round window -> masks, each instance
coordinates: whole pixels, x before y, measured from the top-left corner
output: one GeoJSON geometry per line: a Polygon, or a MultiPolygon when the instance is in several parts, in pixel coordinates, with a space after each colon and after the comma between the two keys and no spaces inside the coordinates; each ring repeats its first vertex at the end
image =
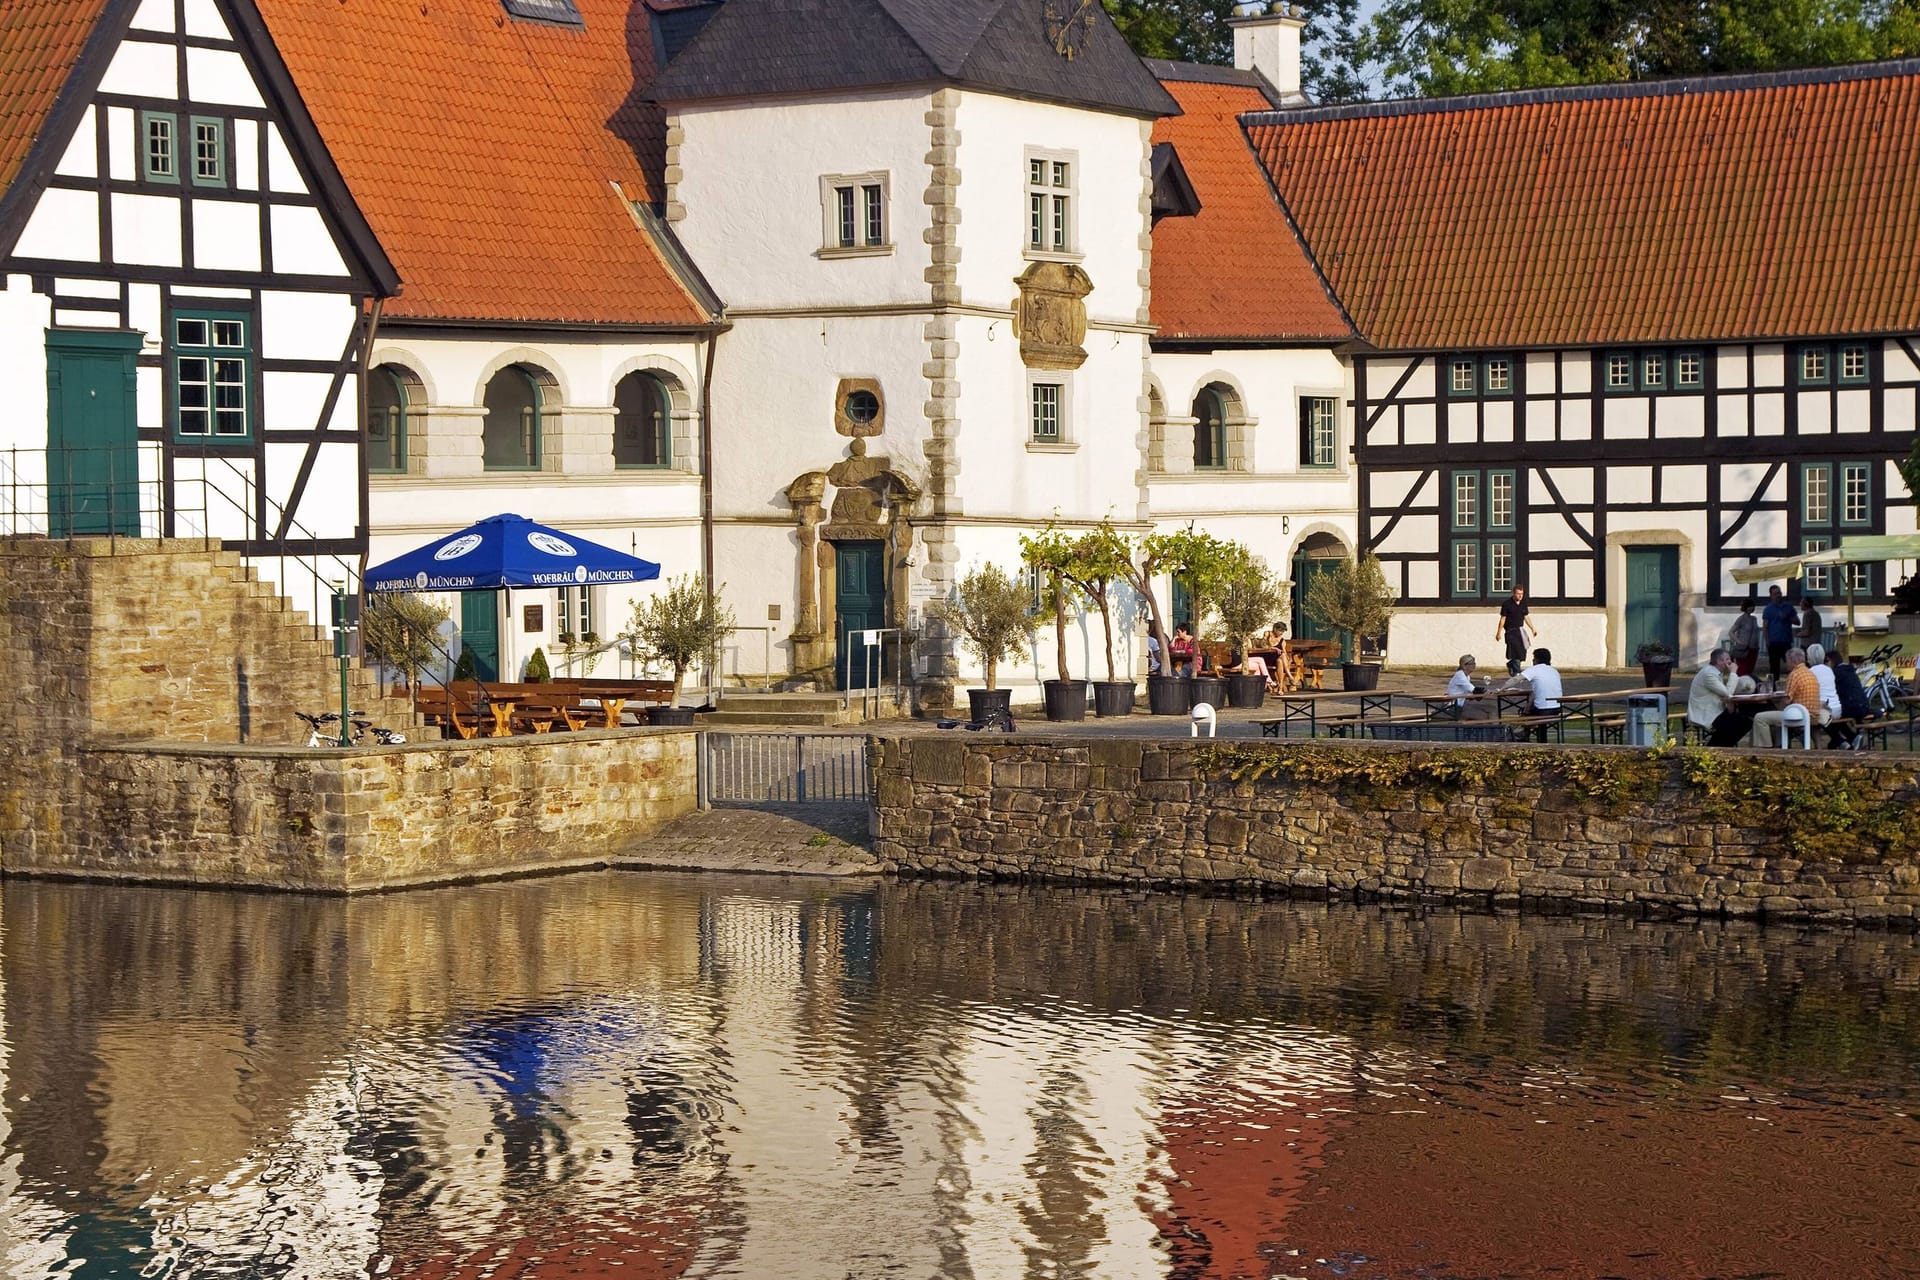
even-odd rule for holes
{"type": "Polygon", "coordinates": [[[856,390],[849,393],[844,404],[844,412],[849,421],[857,425],[866,425],[873,422],[878,416],[880,411],[880,402],[872,392],[865,390],[856,390]]]}

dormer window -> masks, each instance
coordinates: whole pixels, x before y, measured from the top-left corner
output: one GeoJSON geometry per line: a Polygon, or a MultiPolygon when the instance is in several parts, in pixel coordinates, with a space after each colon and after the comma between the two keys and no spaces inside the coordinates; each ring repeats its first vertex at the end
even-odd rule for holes
{"type": "Polygon", "coordinates": [[[502,0],[505,11],[512,17],[528,20],[575,27],[584,27],[584,21],[573,0],[502,0]]]}

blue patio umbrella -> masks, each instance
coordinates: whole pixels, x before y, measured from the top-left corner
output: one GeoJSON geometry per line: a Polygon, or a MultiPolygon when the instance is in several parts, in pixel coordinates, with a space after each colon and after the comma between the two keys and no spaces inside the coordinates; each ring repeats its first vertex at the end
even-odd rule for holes
{"type": "Polygon", "coordinates": [[[629,583],[657,579],[661,566],[512,514],[499,514],[366,571],[363,582],[368,593],[483,590],[629,583]]]}

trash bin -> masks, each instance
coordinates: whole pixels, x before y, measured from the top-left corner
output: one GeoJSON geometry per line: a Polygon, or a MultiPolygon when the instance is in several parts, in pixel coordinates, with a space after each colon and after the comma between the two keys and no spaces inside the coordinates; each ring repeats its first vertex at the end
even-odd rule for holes
{"type": "Polygon", "coordinates": [[[1665,739],[1667,730],[1667,698],[1661,694],[1638,694],[1627,697],[1625,742],[1629,745],[1647,747],[1659,746],[1665,739]]]}

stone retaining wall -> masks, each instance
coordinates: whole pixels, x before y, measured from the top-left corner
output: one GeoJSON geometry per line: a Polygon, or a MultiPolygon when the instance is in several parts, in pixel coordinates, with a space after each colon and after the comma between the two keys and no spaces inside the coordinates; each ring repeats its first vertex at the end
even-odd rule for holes
{"type": "Polygon", "coordinates": [[[1632,748],[1456,747],[1022,738],[938,737],[875,740],[877,852],[888,870],[963,876],[1461,901],[1849,922],[1913,922],[1920,913],[1920,782],[1910,757],[1685,751],[1656,755],[1632,748]]]}
{"type": "Polygon", "coordinates": [[[297,749],[157,744],[87,746],[67,757],[79,784],[30,801],[32,822],[0,823],[0,866],[8,873],[351,893],[430,883],[605,865],[635,851],[646,836],[695,807],[696,735],[689,730],[630,730],[424,744],[390,749],[297,749]]]}

